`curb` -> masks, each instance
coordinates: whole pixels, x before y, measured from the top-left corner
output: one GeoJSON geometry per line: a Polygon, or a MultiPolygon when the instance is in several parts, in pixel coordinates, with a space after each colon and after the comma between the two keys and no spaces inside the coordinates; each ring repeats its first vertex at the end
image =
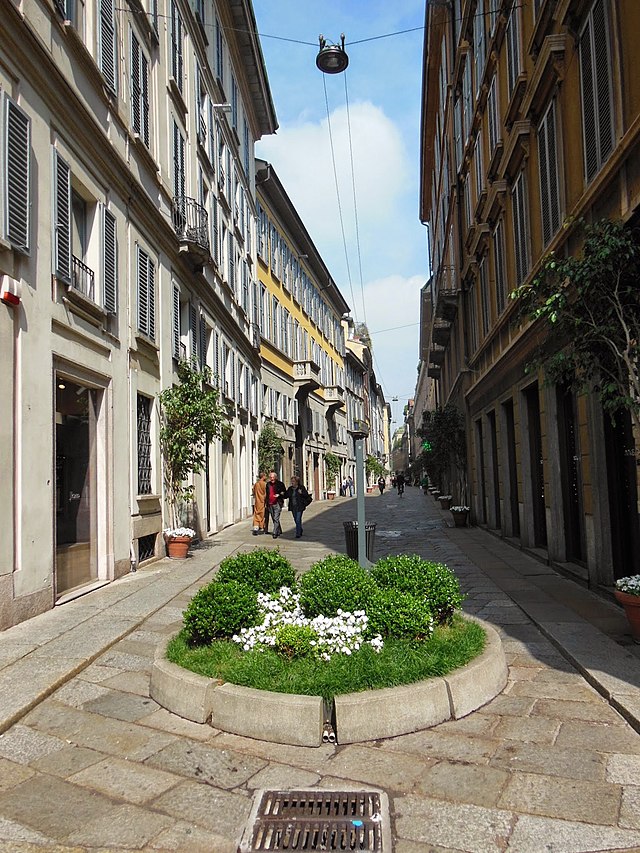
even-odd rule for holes
{"type": "MultiPolygon", "coordinates": [[[[495,698],[506,687],[508,670],[500,636],[496,630],[484,621],[466,616],[480,624],[486,632],[486,646],[481,655],[450,675],[401,686],[338,696],[334,699],[336,737],[339,744],[364,742],[406,734],[465,716],[495,698]]],[[[166,660],[168,638],[157,646],[150,682],[150,697],[169,711],[198,723],[210,722],[213,727],[235,734],[288,745],[320,746],[323,740],[323,701],[320,697],[268,692],[230,684],[220,684],[214,679],[198,675],[166,660]]]]}

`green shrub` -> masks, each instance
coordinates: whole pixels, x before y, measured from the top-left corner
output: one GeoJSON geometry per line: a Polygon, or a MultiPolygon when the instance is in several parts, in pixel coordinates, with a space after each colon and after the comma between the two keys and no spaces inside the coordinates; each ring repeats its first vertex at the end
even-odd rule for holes
{"type": "Polygon", "coordinates": [[[217,638],[230,638],[242,628],[254,625],[259,617],[256,591],[247,584],[232,580],[223,582],[216,579],[199,590],[190,602],[183,615],[184,630],[189,643],[193,645],[207,645],[217,638]]]}
{"type": "Polygon", "coordinates": [[[428,639],[432,634],[435,621],[425,598],[391,588],[383,589],[378,588],[374,591],[367,604],[366,611],[368,619],[367,636],[372,638],[379,633],[384,639],[393,638],[422,641],[428,639]]]}
{"type": "Polygon", "coordinates": [[[380,588],[393,589],[426,598],[430,609],[438,624],[450,623],[455,611],[460,608],[463,598],[458,580],[454,573],[444,564],[427,561],[416,555],[397,555],[380,559],[371,570],[371,574],[380,588]]]}
{"type": "Polygon", "coordinates": [[[321,614],[330,617],[336,615],[339,608],[345,611],[363,610],[375,586],[369,573],[355,561],[343,555],[331,555],[314,564],[300,579],[300,601],[303,612],[311,619],[321,614]]]}
{"type": "Polygon", "coordinates": [[[277,593],[281,587],[286,586],[295,591],[296,581],[295,570],[289,561],[276,549],[257,549],[252,551],[243,553],[224,559],[221,563],[216,578],[221,581],[227,581],[232,580],[247,584],[258,592],[277,593]]]}
{"type": "Polygon", "coordinates": [[[317,638],[316,632],[309,625],[283,625],[278,629],[275,640],[275,650],[289,659],[304,657],[314,654],[316,650],[314,643],[317,638]]]}

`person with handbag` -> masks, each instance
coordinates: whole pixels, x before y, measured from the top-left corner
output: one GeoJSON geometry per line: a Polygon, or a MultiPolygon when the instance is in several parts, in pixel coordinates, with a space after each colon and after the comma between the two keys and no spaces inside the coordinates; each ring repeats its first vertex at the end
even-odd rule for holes
{"type": "Polygon", "coordinates": [[[302,521],[303,513],[307,506],[311,503],[312,499],[307,490],[301,483],[299,477],[293,475],[291,479],[291,484],[287,491],[286,496],[288,499],[288,509],[293,514],[296,530],[295,538],[301,538],[303,532],[302,521]]]}

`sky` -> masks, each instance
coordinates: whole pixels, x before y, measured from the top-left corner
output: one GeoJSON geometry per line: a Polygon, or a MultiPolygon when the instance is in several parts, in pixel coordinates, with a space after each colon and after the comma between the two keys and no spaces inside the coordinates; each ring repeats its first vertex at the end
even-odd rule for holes
{"type": "Polygon", "coordinates": [[[256,154],[272,164],[357,321],[366,321],[372,336],[377,379],[393,409],[394,429],[402,423],[402,407],[414,392],[419,351],[419,292],[428,277],[426,230],[419,220],[419,136],[423,33],[425,0],[252,0],[279,125],[277,134],[257,142],[256,154]],[[343,32],[350,64],[345,74],[323,75],[315,65],[321,32],[329,43],[338,43],[343,32]],[[384,35],[417,28],[411,32],[380,38],[384,35]],[[344,228],[344,241],[339,212],[341,208],[344,228]]]}

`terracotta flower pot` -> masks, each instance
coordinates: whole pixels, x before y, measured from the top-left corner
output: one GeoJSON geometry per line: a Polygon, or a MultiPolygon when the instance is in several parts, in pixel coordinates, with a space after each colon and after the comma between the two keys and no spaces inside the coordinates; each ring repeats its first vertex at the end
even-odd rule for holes
{"type": "Polygon", "coordinates": [[[640,643],[640,596],[629,594],[615,589],[614,593],[617,600],[623,605],[631,630],[632,637],[636,643],[640,643]]]}
{"type": "Polygon", "coordinates": [[[443,497],[439,498],[440,505],[442,510],[450,510],[451,500],[450,498],[441,498],[443,497]]]}
{"type": "Polygon", "coordinates": [[[170,559],[183,559],[187,557],[192,540],[192,538],[188,536],[174,536],[166,539],[166,544],[167,554],[170,559]]]}
{"type": "Polygon", "coordinates": [[[328,500],[334,500],[336,495],[336,493],[332,491],[328,491],[326,496],[328,500]]]}

